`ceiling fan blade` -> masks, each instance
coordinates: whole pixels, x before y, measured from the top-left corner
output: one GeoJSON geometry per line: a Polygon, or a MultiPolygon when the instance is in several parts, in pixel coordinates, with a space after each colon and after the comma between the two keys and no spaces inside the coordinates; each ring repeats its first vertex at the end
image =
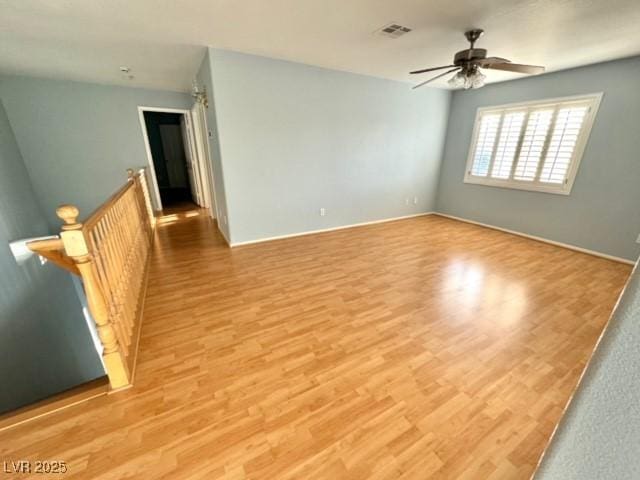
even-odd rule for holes
{"type": "Polygon", "coordinates": [[[440,78],[446,75],[456,71],[460,70],[460,67],[455,68],[443,73],[429,79],[423,82],[412,87],[412,89],[415,89],[440,78]]]}
{"type": "Polygon", "coordinates": [[[528,74],[539,74],[544,73],[546,67],[540,66],[526,65],[510,63],[489,63],[491,64],[481,65],[480,64],[481,68],[514,72],[528,74]]]}
{"type": "Polygon", "coordinates": [[[476,63],[482,67],[485,64],[494,64],[511,63],[511,61],[510,60],[499,57],[486,57],[488,58],[481,59],[476,61],[475,64],[476,63]]]}
{"type": "Polygon", "coordinates": [[[424,73],[437,70],[441,70],[441,69],[454,67],[456,65],[448,65],[446,66],[445,66],[430,68],[419,70],[408,72],[411,74],[417,74],[424,73]]]}

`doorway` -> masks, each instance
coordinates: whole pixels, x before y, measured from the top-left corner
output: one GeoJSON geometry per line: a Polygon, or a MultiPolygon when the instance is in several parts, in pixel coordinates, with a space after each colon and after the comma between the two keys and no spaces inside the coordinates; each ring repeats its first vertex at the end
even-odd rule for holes
{"type": "Polygon", "coordinates": [[[149,162],[152,196],[155,209],[161,211],[192,210],[198,208],[208,209],[210,216],[215,218],[215,202],[212,188],[213,182],[209,180],[212,176],[208,155],[207,136],[197,130],[202,127],[195,114],[198,110],[195,105],[193,110],[184,110],[147,107],[139,107],[140,120],[149,162]]]}

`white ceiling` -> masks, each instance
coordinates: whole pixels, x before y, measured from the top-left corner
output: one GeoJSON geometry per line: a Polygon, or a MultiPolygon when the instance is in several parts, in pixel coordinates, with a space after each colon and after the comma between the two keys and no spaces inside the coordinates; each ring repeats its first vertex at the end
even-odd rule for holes
{"type": "MultiPolygon", "coordinates": [[[[487,32],[476,46],[488,49],[490,55],[505,57],[515,62],[544,65],[550,71],[640,54],[640,2],[636,0],[182,0],[0,0],[0,68],[2,72],[187,91],[203,56],[206,45],[403,81],[418,81],[406,73],[414,68],[450,64],[454,53],[468,46],[462,32],[470,27],[481,27],[487,32]],[[388,22],[396,22],[413,28],[412,32],[398,39],[384,37],[373,33],[388,22]],[[136,77],[131,81],[118,71],[125,64],[136,77]]],[[[490,82],[518,77],[519,75],[492,71],[487,73],[490,82]]]]}

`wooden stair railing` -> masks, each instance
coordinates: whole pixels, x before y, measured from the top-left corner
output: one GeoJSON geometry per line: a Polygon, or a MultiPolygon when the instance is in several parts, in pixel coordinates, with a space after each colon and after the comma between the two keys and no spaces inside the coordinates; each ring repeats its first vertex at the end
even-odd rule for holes
{"type": "Polygon", "coordinates": [[[132,384],[135,366],[148,267],[153,239],[155,220],[151,203],[145,169],[136,172],[128,169],[128,181],[83,223],[78,222],[79,211],[74,205],[62,205],[55,212],[64,222],[60,238],[31,242],[27,245],[33,251],[82,278],[89,309],[95,323],[103,349],[102,357],[112,390],[124,388],[132,384]]]}

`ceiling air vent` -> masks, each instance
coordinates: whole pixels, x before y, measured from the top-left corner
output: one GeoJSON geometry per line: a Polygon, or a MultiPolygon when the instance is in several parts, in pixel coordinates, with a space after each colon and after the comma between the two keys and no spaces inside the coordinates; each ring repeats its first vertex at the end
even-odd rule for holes
{"type": "Polygon", "coordinates": [[[376,32],[382,35],[392,38],[397,38],[407,33],[411,32],[411,28],[395,23],[390,23],[376,32]]]}

